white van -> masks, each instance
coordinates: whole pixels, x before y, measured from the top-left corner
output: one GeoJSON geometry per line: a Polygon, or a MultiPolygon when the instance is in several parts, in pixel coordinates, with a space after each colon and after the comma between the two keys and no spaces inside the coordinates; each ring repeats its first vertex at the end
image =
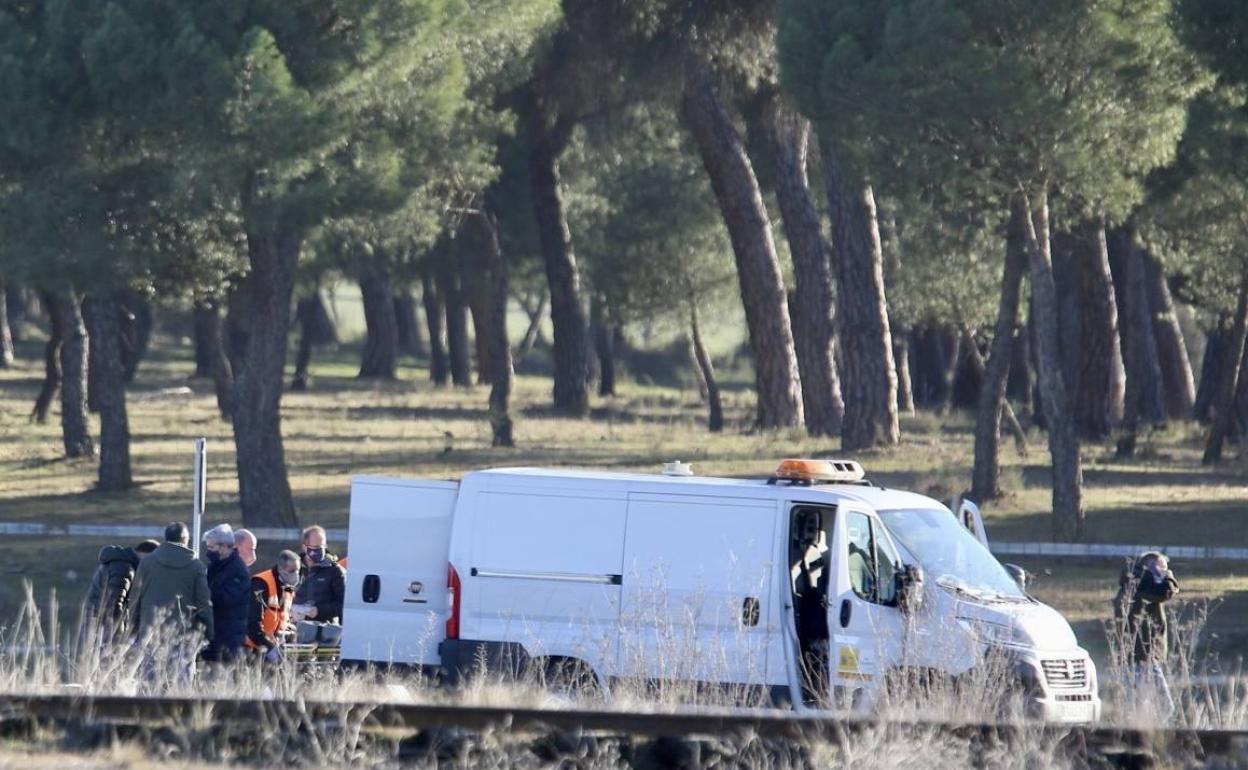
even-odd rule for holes
{"type": "Polygon", "coordinates": [[[786,460],[770,480],[693,477],[686,466],[673,463],[662,476],[524,468],[471,472],[457,482],[369,477],[353,479],[349,528],[351,567],[347,580],[342,655],[343,662],[436,669],[451,680],[474,667],[574,666],[606,689],[633,682],[729,685],[753,688],[795,708],[872,707],[884,690],[885,677],[905,671],[956,679],[996,654],[1026,693],[1032,712],[1052,721],[1089,722],[1100,718],[1095,667],[1061,614],[1031,598],[987,549],[980,517],[971,505],[955,513],[932,498],[870,485],[857,462],[786,460]]]}

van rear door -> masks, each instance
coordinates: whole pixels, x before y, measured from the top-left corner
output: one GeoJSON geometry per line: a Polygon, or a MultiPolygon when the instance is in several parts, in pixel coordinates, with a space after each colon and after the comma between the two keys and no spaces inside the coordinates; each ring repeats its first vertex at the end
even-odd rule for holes
{"type": "Polygon", "coordinates": [[[439,481],[374,478],[353,479],[350,502],[349,537],[350,566],[347,575],[343,625],[342,661],[366,661],[382,664],[434,666],[439,663],[437,648],[444,637],[447,614],[447,577],[450,529],[459,484],[439,481]]]}

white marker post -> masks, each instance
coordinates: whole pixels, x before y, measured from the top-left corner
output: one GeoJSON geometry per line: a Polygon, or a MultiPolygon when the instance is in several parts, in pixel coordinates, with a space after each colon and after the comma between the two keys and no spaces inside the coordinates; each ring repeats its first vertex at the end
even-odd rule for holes
{"type": "Polygon", "coordinates": [[[192,523],[192,540],[191,544],[195,557],[199,559],[202,522],[205,507],[206,485],[206,438],[200,437],[195,440],[194,480],[192,523]]]}

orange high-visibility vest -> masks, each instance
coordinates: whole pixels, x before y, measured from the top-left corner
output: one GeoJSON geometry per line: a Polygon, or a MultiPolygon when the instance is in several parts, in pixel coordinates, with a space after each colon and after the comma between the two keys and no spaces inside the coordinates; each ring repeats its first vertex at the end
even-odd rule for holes
{"type": "MultiPolygon", "coordinates": [[[[275,638],[278,631],[286,625],[290,607],[290,592],[284,591],[273,569],[269,569],[255,575],[253,579],[260,579],[265,584],[266,590],[263,598],[265,606],[262,612],[261,625],[263,632],[267,635],[275,638]]],[[[259,645],[248,636],[245,641],[246,645],[251,648],[259,649],[259,645]]]]}

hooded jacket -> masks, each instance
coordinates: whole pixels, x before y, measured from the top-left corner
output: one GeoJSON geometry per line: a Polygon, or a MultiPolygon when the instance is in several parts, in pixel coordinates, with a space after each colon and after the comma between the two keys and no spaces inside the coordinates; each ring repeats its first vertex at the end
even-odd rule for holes
{"type": "Polygon", "coordinates": [[[163,611],[169,613],[169,620],[184,623],[194,622],[200,626],[209,640],[213,639],[214,631],[212,603],[207,582],[207,571],[205,565],[195,557],[191,549],[178,543],[164,542],[149,556],[140,562],[130,594],[130,614],[132,625],[140,639],[151,629],[163,611]]]}
{"type": "Polygon", "coordinates": [[[214,633],[211,643],[205,653],[206,659],[227,661],[232,659],[244,645],[247,628],[247,613],[252,600],[250,593],[250,576],[246,566],[235,550],[227,558],[210,563],[207,569],[207,579],[212,601],[212,612],[214,633]]]}
{"type": "Polygon", "coordinates": [[[90,616],[115,622],[123,618],[137,568],[141,560],[133,548],[116,545],[109,545],[101,549],[98,558],[98,565],[93,575],[86,601],[90,616]]]}

